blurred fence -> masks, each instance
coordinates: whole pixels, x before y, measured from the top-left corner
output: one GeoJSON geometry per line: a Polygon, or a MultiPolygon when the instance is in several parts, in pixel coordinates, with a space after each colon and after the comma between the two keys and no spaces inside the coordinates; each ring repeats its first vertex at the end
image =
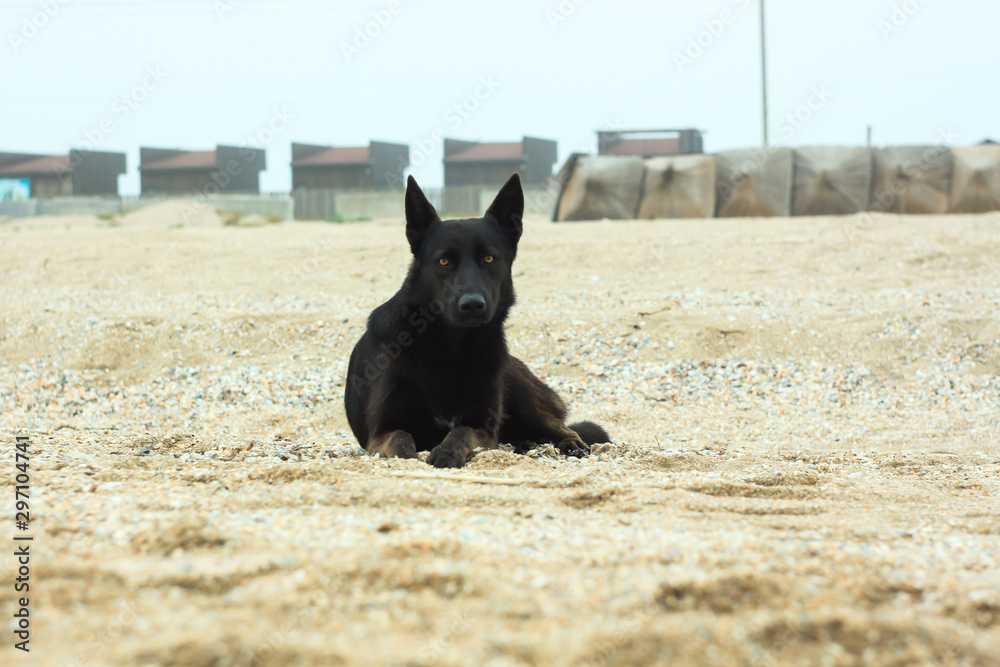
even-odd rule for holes
{"type": "Polygon", "coordinates": [[[330,189],[311,189],[301,188],[292,192],[295,219],[320,220],[334,220],[336,215],[335,196],[337,191],[330,189]]]}
{"type": "Polygon", "coordinates": [[[15,218],[30,217],[36,215],[99,216],[128,213],[144,207],[169,201],[193,201],[225,213],[240,213],[244,215],[261,215],[290,221],[293,216],[293,202],[289,196],[282,194],[230,194],[202,195],[194,194],[189,196],[136,196],[114,197],[66,196],[0,203],[0,216],[15,218]]]}
{"type": "Polygon", "coordinates": [[[9,218],[21,218],[33,216],[37,214],[37,210],[38,200],[32,200],[0,200],[0,217],[9,218]]]}
{"type": "Polygon", "coordinates": [[[792,215],[844,215],[868,211],[909,214],[928,213],[978,213],[1000,210],[1000,146],[992,144],[961,147],[917,146],[882,148],[835,147],[776,148],[730,151],[713,155],[646,158],[614,156],[575,156],[560,173],[561,188],[553,220],[560,221],[608,219],[661,218],[756,217],[792,215]]]}
{"type": "MultiPolygon", "coordinates": [[[[294,204],[294,217],[298,220],[366,220],[390,218],[404,219],[404,192],[400,190],[362,191],[302,188],[293,192],[294,204]]],[[[481,216],[487,209],[499,190],[499,186],[485,185],[481,186],[449,186],[442,188],[424,188],[423,191],[429,201],[443,217],[468,217],[481,216]]],[[[524,188],[526,215],[536,214],[551,218],[558,195],[558,185],[549,188],[528,186],[524,188]]]]}
{"type": "MultiPolygon", "coordinates": [[[[294,190],[291,194],[221,194],[208,196],[198,195],[172,197],[152,196],[96,197],[69,196],[15,201],[0,201],[0,216],[18,218],[40,215],[107,215],[124,213],[169,200],[194,200],[223,212],[265,215],[284,219],[331,221],[340,220],[367,220],[393,218],[402,220],[404,216],[404,192],[400,190],[363,190],[303,189],[294,190]]],[[[497,194],[499,186],[460,186],[423,189],[427,198],[444,217],[478,216],[483,214],[497,194]]],[[[526,213],[552,217],[560,189],[554,182],[552,187],[524,187],[526,213]]]]}

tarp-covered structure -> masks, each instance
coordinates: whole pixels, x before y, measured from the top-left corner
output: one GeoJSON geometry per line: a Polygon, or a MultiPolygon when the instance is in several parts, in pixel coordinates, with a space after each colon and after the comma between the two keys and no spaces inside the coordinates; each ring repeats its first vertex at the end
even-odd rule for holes
{"type": "Polygon", "coordinates": [[[658,157],[645,160],[642,193],[637,218],[642,219],[675,218],[713,218],[715,205],[715,161],[711,155],[693,155],[658,157]]]}
{"type": "Polygon", "coordinates": [[[793,158],[791,148],[769,148],[722,151],[716,155],[716,216],[721,217],[755,217],[788,216],[791,210],[793,170],[793,158]]]}
{"type": "Polygon", "coordinates": [[[954,161],[949,202],[949,211],[953,213],[977,213],[1000,210],[1000,146],[992,144],[981,144],[973,146],[957,147],[951,149],[954,161]]]}
{"type": "Polygon", "coordinates": [[[643,176],[643,159],[636,156],[579,156],[575,161],[575,165],[562,191],[556,214],[556,221],[569,221],[609,219],[635,219],[638,210],[643,176]]]}
{"type": "Polygon", "coordinates": [[[985,143],[979,145],[949,148],[944,146],[848,147],[767,148],[724,151],[713,156],[700,154],[654,157],[573,154],[555,177],[562,189],[552,217],[557,221],[644,218],[675,218],[849,215],[865,211],[911,214],[976,213],[1000,210],[1000,145],[985,143]]]}
{"type": "Polygon", "coordinates": [[[952,155],[949,149],[943,146],[899,146],[873,150],[873,187],[869,210],[903,214],[941,214],[947,211],[952,168],[952,155]]]}
{"type": "Polygon", "coordinates": [[[871,149],[863,147],[811,147],[794,149],[794,179],[792,205],[792,214],[797,216],[850,214],[867,210],[872,186],[873,163],[871,149]]]}

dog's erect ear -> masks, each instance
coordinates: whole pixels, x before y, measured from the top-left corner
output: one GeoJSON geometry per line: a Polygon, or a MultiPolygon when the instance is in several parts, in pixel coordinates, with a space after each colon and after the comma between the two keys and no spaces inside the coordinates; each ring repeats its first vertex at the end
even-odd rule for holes
{"type": "Polygon", "coordinates": [[[495,220],[508,238],[515,255],[518,242],[522,232],[523,224],[524,198],[519,175],[515,172],[502,188],[487,211],[486,216],[495,220]]]}
{"type": "Polygon", "coordinates": [[[425,236],[431,224],[439,219],[438,213],[426,197],[412,176],[408,176],[405,198],[406,235],[413,254],[417,256],[425,236]]]}

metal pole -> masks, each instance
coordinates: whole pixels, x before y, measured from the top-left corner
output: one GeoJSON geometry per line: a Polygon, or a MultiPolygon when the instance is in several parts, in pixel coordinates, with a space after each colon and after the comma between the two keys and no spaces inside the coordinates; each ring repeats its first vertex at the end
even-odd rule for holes
{"type": "Polygon", "coordinates": [[[762,83],[762,103],[763,143],[765,148],[768,147],[768,114],[767,91],[766,51],[765,44],[765,0],[760,0],[760,25],[761,61],[762,83]]]}

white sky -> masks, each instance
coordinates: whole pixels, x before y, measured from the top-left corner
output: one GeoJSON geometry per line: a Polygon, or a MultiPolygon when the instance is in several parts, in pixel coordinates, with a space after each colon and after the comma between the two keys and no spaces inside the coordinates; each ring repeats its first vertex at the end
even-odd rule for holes
{"type": "MultiPolygon", "coordinates": [[[[353,147],[375,139],[411,144],[411,172],[424,186],[440,186],[442,177],[440,136],[482,141],[515,141],[525,134],[558,140],[560,163],[573,151],[594,149],[596,129],[614,128],[697,127],[707,131],[705,151],[761,145],[758,0],[411,0],[172,0],[1,0],[0,11],[0,151],[63,153],[96,137],[101,149],[128,152],[128,173],[120,183],[124,195],[138,192],[138,146],[207,150],[219,143],[244,144],[251,136],[266,141],[268,168],[260,177],[263,191],[288,190],[291,141],[353,147]],[[343,51],[379,10],[392,17],[363,50],[348,57],[343,51]],[[677,58],[700,33],[705,49],[679,67],[677,58]],[[483,99],[464,118],[450,109],[478,91],[483,99]],[[146,74],[150,69],[164,73],[160,82],[146,74]],[[135,100],[121,101],[135,89],[135,100]]],[[[965,144],[1000,135],[1000,4],[994,0],[766,0],[771,140],[782,145],[863,144],[870,123],[875,144],[934,143],[943,131],[965,144]],[[781,119],[798,109],[803,120],[798,127],[781,119]]]]}

